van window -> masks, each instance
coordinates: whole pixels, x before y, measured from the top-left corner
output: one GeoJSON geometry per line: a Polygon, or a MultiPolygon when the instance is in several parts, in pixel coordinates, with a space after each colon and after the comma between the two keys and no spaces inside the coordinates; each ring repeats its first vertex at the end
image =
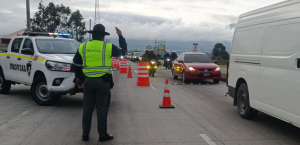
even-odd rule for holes
{"type": "Polygon", "coordinates": [[[269,53],[290,53],[296,50],[297,50],[298,47],[300,42],[300,23],[298,23],[294,24],[280,25],[270,27],[268,30],[266,39],[264,47],[264,52],[269,53]]]}
{"type": "Polygon", "coordinates": [[[252,44],[253,44],[253,42],[256,31],[255,29],[246,30],[237,30],[234,36],[233,43],[233,52],[240,52],[249,53],[256,52],[256,51],[252,44]]]}

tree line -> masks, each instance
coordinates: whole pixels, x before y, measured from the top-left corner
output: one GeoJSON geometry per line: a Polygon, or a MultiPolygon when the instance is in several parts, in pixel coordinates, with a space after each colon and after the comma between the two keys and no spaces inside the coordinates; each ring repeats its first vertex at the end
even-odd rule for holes
{"type": "Polygon", "coordinates": [[[70,33],[76,41],[83,42],[84,40],[84,36],[87,32],[85,25],[84,19],[79,10],[73,11],[68,7],[64,6],[63,4],[59,5],[55,5],[52,1],[46,6],[41,3],[43,2],[39,2],[38,10],[35,14],[33,18],[31,18],[31,25],[32,31],[39,32],[61,33],[70,33]]]}

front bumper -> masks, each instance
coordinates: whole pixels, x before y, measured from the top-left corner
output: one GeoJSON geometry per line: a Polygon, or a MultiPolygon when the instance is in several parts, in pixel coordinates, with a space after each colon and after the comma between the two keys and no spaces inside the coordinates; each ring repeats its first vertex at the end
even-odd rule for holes
{"type": "Polygon", "coordinates": [[[52,71],[54,72],[49,72],[52,74],[45,74],[48,86],[48,90],[55,93],[69,93],[74,95],[74,92],[76,92],[75,95],[78,92],[82,92],[82,88],[78,88],[75,81],[75,73],[67,72],[56,72],[52,71]],[[58,86],[54,86],[52,85],[54,80],[58,78],[62,78],[63,79],[62,83],[58,86]]]}
{"type": "Polygon", "coordinates": [[[219,70],[218,72],[214,71],[209,72],[193,71],[186,71],[186,79],[221,79],[221,73],[219,70]],[[202,76],[201,73],[209,73],[212,75],[208,77],[206,77],[202,76]]]}

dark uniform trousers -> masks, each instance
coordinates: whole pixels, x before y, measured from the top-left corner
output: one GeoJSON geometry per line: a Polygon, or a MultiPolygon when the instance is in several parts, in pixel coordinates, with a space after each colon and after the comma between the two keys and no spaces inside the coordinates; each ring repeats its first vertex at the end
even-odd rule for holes
{"type": "Polygon", "coordinates": [[[83,115],[82,120],[83,132],[83,136],[89,136],[92,121],[93,111],[96,104],[97,114],[97,125],[98,129],[99,137],[104,136],[106,135],[107,131],[107,118],[108,110],[110,99],[110,84],[109,82],[105,82],[100,78],[89,78],[87,77],[84,82],[83,85],[83,91],[84,95],[83,100],[83,115]]]}

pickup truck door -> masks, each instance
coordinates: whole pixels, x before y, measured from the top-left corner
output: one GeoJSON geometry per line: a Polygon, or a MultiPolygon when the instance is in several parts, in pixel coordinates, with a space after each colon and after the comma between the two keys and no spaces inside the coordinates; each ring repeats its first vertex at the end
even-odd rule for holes
{"type": "Polygon", "coordinates": [[[19,53],[18,62],[21,66],[21,71],[18,71],[17,74],[17,81],[26,84],[31,84],[32,82],[32,74],[31,72],[33,63],[32,63],[34,58],[33,55],[27,54],[22,54],[21,50],[30,48],[34,53],[34,47],[32,39],[26,38],[23,43],[22,48],[19,53]]]}
{"type": "Polygon", "coordinates": [[[8,49],[7,55],[5,59],[6,73],[6,78],[9,80],[16,81],[17,74],[20,68],[20,66],[18,64],[18,57],[17,57],[19,53],[20,48],[23,40],[23,38],[15,38],[12,43],[11,47],[9,48],[8,49]]]}

